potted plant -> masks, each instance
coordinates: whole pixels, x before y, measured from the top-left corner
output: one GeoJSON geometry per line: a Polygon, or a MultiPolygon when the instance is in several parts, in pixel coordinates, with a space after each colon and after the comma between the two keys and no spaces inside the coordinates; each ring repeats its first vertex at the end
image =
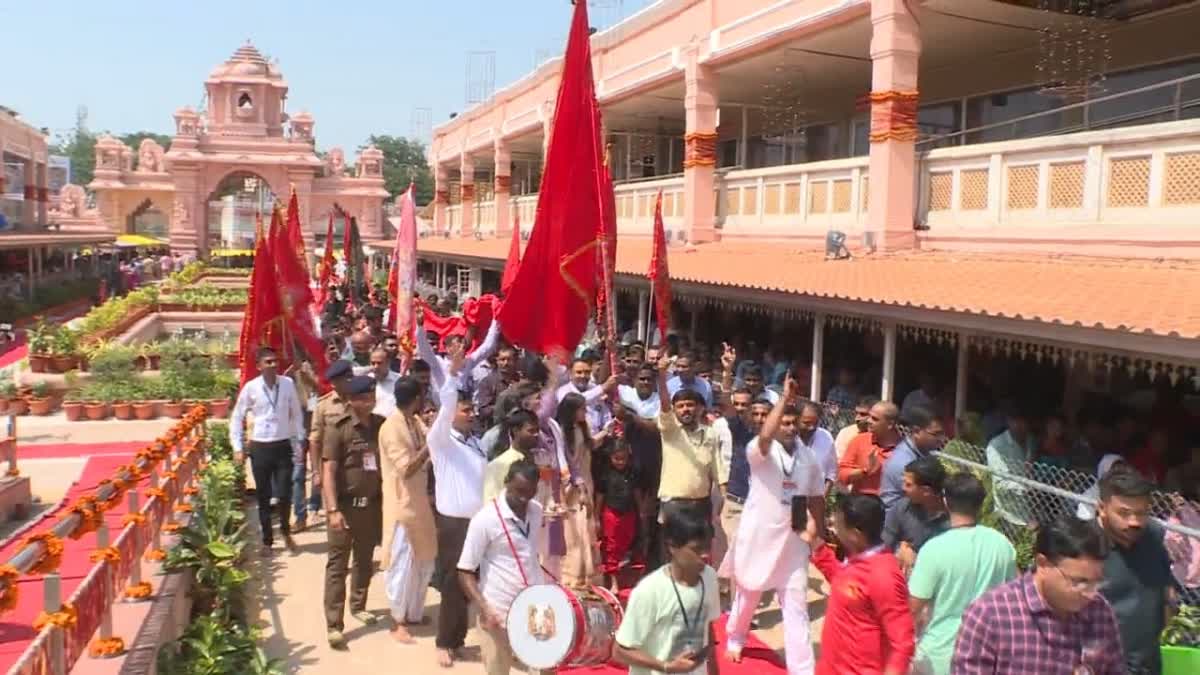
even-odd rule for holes
{"type": "Polygon", "coordinates": [[[53,400],[49,394],[49,384],[44,381],[38,381],[31,386],[31,393],[28,399],[29,411],[32,415],[44,416],[49,414],[53,407],[53,400]]]}
{"type": "Polygon", "coordinates": [[[1166,626],[1161,636],[1162,670],[1163,675],[1188,675],[1200,672],[1200,605],[1182,605],[1177,613],[1166,626]]]}
{"type": "Polygon", "coordinates": [[[231,372],[217,372],[214,378],[213,397],[206,403],[212,417],[222,419],[229,417],[232,397],[236,396],[238,385],[238,377],[231,372]]]}
{"type": "Polygon", "coordinates": [[[65,374],[64,380],[67,390],[62,403],[62,408],[67,421],[78,421],[82,419],[84,415],[84,405],[80,394],[78,382],[78,375],[77,371],[73,370],[65,374]]]}
{"type": "Polygon", "coordinates": [[[113,418],[120,420],[130,420],[134,417],[131,400],[136,397],[136,388],[132,382],[119,382],[113,384],[111,394],[112,398],[111,407],[113,418]]]}
{"type": "Polygon", "coordinates": [[[101,382],[97,382],[88,386],[85,390],[83,394],[85,400],[84,405],[85,416],[89,420],[95,421],[107,419],[109,410],[108,401],[110,384],[101,382]]]}
{"type": "Polygon", "coordinates": [[[160,365],[160,358],[159,343],[155,342],[148,342],[142,344],[139,349],[139,358],[141,370],[158,370],[160,365]]]}
{"type": "Polygon", "coordinates": [[[36,323],[27,331],[30,370],[35,373],[42,373],[46,372],[50,357],[49,352],[53,338],[54,328],[45,323],[44,317],[38,317],[36,323]]]}
{"type": "Polygon", "coordinates": [[[53,372],[64,373],[76,367],[78,358],[79,334],[67,326],[62,326],[54,333],[50,347],[53,372]]]}
{"type": "Polygon", "coordinates": [[[187,392],[186,383],[181,373],[173,369],[164,373],[160,381],[161,385],[161,397],[166,400],[160,405],[160,413],[164,416],[177,419],[182,417],[185,407],[183,401],[187,392]]]}
{"type": "Polygon", "coordinates": [[[12,415],[24,415],[28,410],[28,405],[25,399],[21,398],[18,394],[18,388],[14,381],[9,380],[0,384],[0,397],[3,397],[7,403],[7,412],[12,415]]]}

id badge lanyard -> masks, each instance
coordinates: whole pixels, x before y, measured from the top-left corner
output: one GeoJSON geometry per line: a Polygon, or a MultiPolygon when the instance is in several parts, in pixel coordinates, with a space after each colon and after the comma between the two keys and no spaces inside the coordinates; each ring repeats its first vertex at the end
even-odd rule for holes
{"type": "Polygon", "coordinates": [[[667,572],[677,601],[680,614],[683,620],[689,644],[696,650],[700,649],[701,634],[699,630],[701,622],[701,614],[704,608],[706,593],[703,575],[700,576],[700,597],[694,615],[690,621],[675,579],[668,568],[667,572]]]}

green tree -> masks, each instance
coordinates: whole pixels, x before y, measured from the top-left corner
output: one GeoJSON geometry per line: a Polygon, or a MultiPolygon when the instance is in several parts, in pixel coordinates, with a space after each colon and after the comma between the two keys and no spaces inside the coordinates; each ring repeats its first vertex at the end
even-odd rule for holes
{"type": "Polygon", "coordinates": [[[67,156],[71,163],[71,182],[85,187],[93,180],[94,174],[96,136],[85,128],[77,128],[57,139],[50,149],[52,153],[67,156]]]}
{"type": "Polygon", "coordinates": [[[415,200],[418,205],[425,205],[434,198],[434,179],[427,162],[424,144],[419,141],[399,136],[385,135],[371,135],[360,149],[373,145],[382,152],[384,157],[382,169],[385,183],[385,188],[393,198],[403,193],[411,182],[415,182],[415,200]]]}

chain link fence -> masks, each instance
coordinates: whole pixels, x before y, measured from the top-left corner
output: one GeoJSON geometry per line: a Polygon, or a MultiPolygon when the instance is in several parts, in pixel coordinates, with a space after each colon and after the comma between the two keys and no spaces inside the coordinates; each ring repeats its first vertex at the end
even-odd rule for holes
{"type": "MultiPolygon", "coordinates": [[[[1027,564],[1032,560],[1034,535],[1037,525],[1069,513],[1081,518],[1094,518],[1098,495],[1098,476],[1044,461],[1013,463],[1006,461],[1000,453],[960,439],[952,439],[936,454],[950,471],[971,471],[986,485],[989,494],[981,521],[1005,534],[1017,549],[1018,561],[1027,564]]],[[[1151,516],[1165,531],[1165,542],[1182,603],[1200,605],[1200,503],[1186,499],[1177,493],[1157,492],[1152,494],[1151,516]]],[[[821,425],[835,435],[854,420],[853,412],[824,404],[821,425]]]]}

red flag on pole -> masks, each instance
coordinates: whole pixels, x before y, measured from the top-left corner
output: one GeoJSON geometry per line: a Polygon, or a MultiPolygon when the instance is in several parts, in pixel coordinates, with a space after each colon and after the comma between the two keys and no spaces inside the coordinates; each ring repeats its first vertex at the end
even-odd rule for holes
{"type": "Polygon", "coordinates": [[[306,278],[310,278],[306,249],[303,236],[302,226],[300,222],[297,195],[293,188],[288,205],[286,224],[286,242],[289,250],[293,251],[298,263],[306,278]]]}
{"type": "Polygon", "coordinates": [[[334,217],[331,210],[328,222],[323,254],[318,274],[317,304],[315,309],[318,313],[323,311],[325,304],[328,300],[328,288],[333,277],[334,269],[336,263],[333,249],[334,229],[333,221],[334,217]]]}
{"type": "Polygon", "coordinates": [[[584,334],[597,292],[598,256],[595,249],[603,229],[604,210],[601,117],[594,90],[586,2],[576,2],[570,30],[532,234],[516,276],[498,316],[506,337],[515,344],[544,354],[573,352],[584,334]]]}
{"type": "Polygon", "coordinates": [[[388,287],[390,307],[389,316],[389,323],[393,326],[399,340],[409,348],[415,346],[412,340],[415,323],[415,313],[413,307],[416,279],[417,222],[414,198],[414,184],[410,183],[410,187],[399,200],[400,210],[400,220],[393,253],[388,287]]]}
{"type": "Polygon", "coordinates": [[[666,344],[667,332],[670,326],[671,304],[671,288],[668,268],[667,251],[667,244],[662,216],[662,192],[660,188],[656,201],[653,228],[653,251],[647,275],[651,281],[655,313],[655,319],[658,328],[660,344],[666,344]]]}
{"type": "Polygon", "coordinates": [[[269,329],[277,324],[275,318],[281,314],[274,270],[274,263],[270,251],[270,235],[264,232],[261,214],[258,214],[256,226],[256,240],[253,269],[251,275],[246,309],[244,313],[240,342],[240,380],[242,385],[257,375],[256,352],[261,346],[270,346],[278,351],[281,346],[281,331],[269,329]]]}
{"type": "Polygon", "coordinates": [[[514,216],[513,228],[510,245],[501,281],[501,285],[500,289],[503,296],[507,296],[517,275],[520,265],[520,234],[519,211],[514,216]]]}

